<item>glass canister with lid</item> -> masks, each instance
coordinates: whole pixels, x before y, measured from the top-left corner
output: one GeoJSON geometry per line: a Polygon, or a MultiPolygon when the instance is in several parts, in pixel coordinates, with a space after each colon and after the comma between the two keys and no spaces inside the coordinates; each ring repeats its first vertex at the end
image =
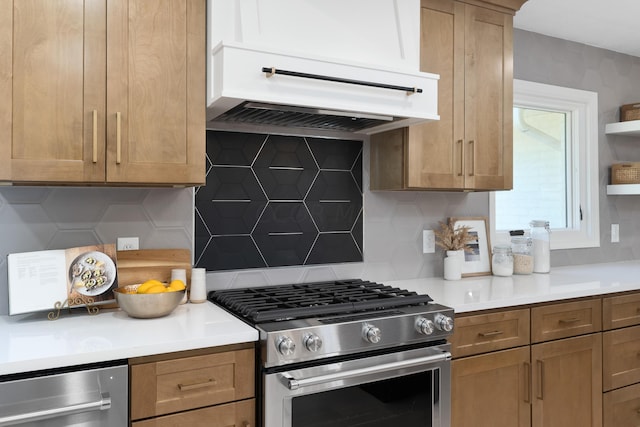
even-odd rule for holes
{"type": "Polygon", "coordinates": [[[525,236],[524,230],[515,230],[510,232],[511,238],[511,244],[514,261],[514,274],[532,274],[534,262],[531,250],[532,243],[530,238],[525,236]]]}
{"type": "Polygon", "coordinates": [[[550,273],[550,231],[549,222],[545,220],[533,220],[530,224],[530,233],[532,244],[532,252],[534,260],[533,273],[550,273]]]}
{"type": "Polygon", "coordinates": [[[514,259],[512,254],[512,250],[510,245],[497,245],[493,247],[492,266],[492,274],[496,276],[511,276],[514,271],[514,259]]]}

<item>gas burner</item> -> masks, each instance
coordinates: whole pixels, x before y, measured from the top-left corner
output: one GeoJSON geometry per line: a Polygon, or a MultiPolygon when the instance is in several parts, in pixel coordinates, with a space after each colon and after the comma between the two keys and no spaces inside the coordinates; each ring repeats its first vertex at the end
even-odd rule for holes
{"type": "Polygon", "coordinates": [[[252,322],[260,322],[277,321],[382,310],[403,307],[425,305],[432,301],[429,296],[359,279],[263,287],[214,291],[209,294],[209,300],[225,307],[234,313],[252,322]]]}

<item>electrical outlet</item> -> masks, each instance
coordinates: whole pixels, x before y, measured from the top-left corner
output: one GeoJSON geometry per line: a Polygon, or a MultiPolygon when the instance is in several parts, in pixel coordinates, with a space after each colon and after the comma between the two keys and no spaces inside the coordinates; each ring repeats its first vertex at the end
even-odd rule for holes
{"type": "Polygon", "coordinates": [[[611,224],[611,242],[614,243],[618,243],[620,238],[619,231],[619,224],[611,224]]]}
{"type": "Polygon", "coordinates": [[[423,252],[424,254],[429,253],[434,253],[435,251],[435,238],[434,231],[432,230],[423,230],[423,252]]]}
{"type": "Polygon", "coordinates": [[[124,238],[117,238],[117,250],[123,251],[128,250],[138,250],[139,248],[139,238],[137,237],[126,237],[124,238]]]}

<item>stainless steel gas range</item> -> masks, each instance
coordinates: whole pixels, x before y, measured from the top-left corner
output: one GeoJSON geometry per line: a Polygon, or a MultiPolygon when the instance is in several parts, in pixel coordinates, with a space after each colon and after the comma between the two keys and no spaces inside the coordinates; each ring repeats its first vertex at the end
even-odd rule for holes
{"type": "Polygon", "coordinates": [[[260,338],[257,364],[258,374],[258,420],[261,427],[385,427],[396,425],[406,427],[448,427],[450,423],[450,352],[446,339],[453,331],[453,309],[432,302],[429,296],[372,282],[349,280],[212,291],[208,298],[260,330],[260,338]]]}

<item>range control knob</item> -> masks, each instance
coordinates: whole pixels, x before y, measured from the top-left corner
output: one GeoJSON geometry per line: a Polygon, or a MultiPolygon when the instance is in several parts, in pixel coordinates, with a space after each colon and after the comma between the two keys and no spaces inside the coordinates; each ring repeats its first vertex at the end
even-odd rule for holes
{"type": "Polygon", "coordinates": [[[276,344],[277,349],[280,354],[284,356],[289,356],[293,354],[295,350],[295,344],[292,339],[286,336],[282,336],[276,344]]]}
{"type": "Polygon", "coordinates": [[[426,335],[430,335],[434,332],[435,328],[434,322],[430,320],[423,317],[419,317],[416,321],[416,329],[417,329],[419,333],[426,335]]]}
{"type": "Polygon", "coordinates": [[[381,338],[382,338],[381,331],[378,327],[371,325],[366,325],[365,329],[364,330],[364,339],[369,342],[374,344],[380,342],[381,338]]]}
{"type": "Polygon", "coordinates": [[[321,348],[323,343],[321,338],[318,336],[314,334],[310,334],[306,336],[305,336],[303,341],[304,345],[307,350],[312,352],[316,352],[321,348]]]}
{"type": "Polygon", "coordinates": [[[434,321],[437,328],[442,331],[447,332],[448,332],[452,331],[454,324],[453,325],[453,320],[451,317],[438,313],[435,317],[434,321]]]}

